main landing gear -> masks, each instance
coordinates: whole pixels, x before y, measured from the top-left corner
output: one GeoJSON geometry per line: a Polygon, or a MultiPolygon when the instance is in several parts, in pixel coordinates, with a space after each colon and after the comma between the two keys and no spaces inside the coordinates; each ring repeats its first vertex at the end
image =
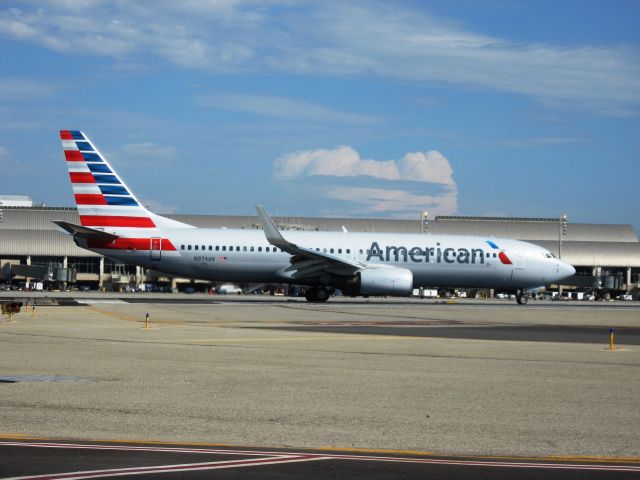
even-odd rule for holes
{"type": "Polygon", "coordinates": [[[516,299],[518,304],[522,305],[527,304],[530,297],[530,295],[526,293],[525,294],[522,290],[518,290],[516,293],[516,299]]]}
{"type": "Polygon", "coordinates": [[[305,297],[307,301],[312,302],[325,302],[329,299],[330,295],[330,291],[326,288],[320,287],[315,287],[311,288],[308,288],[305,293],[305,297]]]}

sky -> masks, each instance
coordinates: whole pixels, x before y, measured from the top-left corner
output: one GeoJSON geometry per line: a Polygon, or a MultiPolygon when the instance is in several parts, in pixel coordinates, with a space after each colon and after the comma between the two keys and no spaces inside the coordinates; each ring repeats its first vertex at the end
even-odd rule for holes
{"type": "Polygon", "coordinates": [[[570,222],[632,224],[640,233],[640,1],[543,0],[429,1],[158,0],[154,1],[43,0],[0,2],[0,194],[23,194],[51,206],[74,206],[58,132],[62,129],[82,130],[102,152],[137,196],[156,213],[252,215],[256,204],[263,204],[273,215],[418,219],[423,209],[435,215],[555,217],[567,212],[570,222]]]}

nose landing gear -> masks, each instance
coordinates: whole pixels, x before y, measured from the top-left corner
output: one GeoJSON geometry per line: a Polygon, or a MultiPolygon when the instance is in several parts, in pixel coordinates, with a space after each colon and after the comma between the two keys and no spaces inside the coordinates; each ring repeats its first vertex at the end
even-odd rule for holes
{"type": "Polygon", "coordinates": [[[530,297],[529,293],[525,293],[521,290],[516,291],[516,299],[518,304],[522,305],[527,304],[530,297]]]}

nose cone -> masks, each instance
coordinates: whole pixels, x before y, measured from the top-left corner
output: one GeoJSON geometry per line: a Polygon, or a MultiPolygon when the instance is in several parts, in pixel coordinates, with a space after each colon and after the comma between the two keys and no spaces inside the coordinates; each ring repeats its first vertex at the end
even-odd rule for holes
{"type": "Polygon", "coordinates": [[[558,272],[561,279],[564,279],[573,276],[576,272],[575,268],[571,265],[565,262],[560,261],[559,264],[559,272],[558,272]]]}

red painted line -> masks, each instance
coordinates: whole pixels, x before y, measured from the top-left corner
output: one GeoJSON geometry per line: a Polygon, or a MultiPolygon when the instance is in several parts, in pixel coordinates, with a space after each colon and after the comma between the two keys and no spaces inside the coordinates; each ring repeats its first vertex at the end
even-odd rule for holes
{"type": "Polygon", "coordinates": [[[92,173],[86,172],[70,172],[69,174],[72,183],[96,183],[95,179],[92,173]]]}
{"type": "Polygon", "coordinates": [[[426,459],[405,458],[399,457],[380,457],[337,455],[327,455],[328,458],[336,459],[370,461],[406,463],[441,464],[447,465],[470,466],[495,467],[508,468],[525,468],[558,469],[608,471],[619,471],[640,472],[640,467],[625,465],[603,465],[548,463],[522,462],[473,461],[466,460],[426,459]]]}
{"type": "Polygon", "coordinates": [[[83,226],[100,226],[123,227],[148,228],[152,228],[156,227],[151,218],[147,217],[118,216],[104,215],[80,215],[80,221],[83,226]]]}
{"type": "Polygon", "coordinates": [[[60,130],[60,138],[63,140],[73,140],[73,138],[69,130],[60,130]]]}
{"type": "Polygon", "coordinates": [[[64,150],[66,161],[76,162],[79,161],[84,161],[84,158],[80,151],[76,150],[64,150]]]}
{"type": "Polygon", "coordinates": [[[106,200],[102,194],[75,194],[76,203],[79,205],[107,205],[106,200]]]}
{"type": "Polygon", "coordinates": [[[45,474],[30,476],[12,477],[4,480],[76,480],[96,478],[102,478],[127,475],[137,475],[159,473],[201,471],[223,469],[292,463],[324,460],[320,457],[304,455],[296,456],[258,458],[247,460],[232,460],[211,462],[155,466],[145,467],[137,467],[71,472],[55,474],[45,474]]]}

